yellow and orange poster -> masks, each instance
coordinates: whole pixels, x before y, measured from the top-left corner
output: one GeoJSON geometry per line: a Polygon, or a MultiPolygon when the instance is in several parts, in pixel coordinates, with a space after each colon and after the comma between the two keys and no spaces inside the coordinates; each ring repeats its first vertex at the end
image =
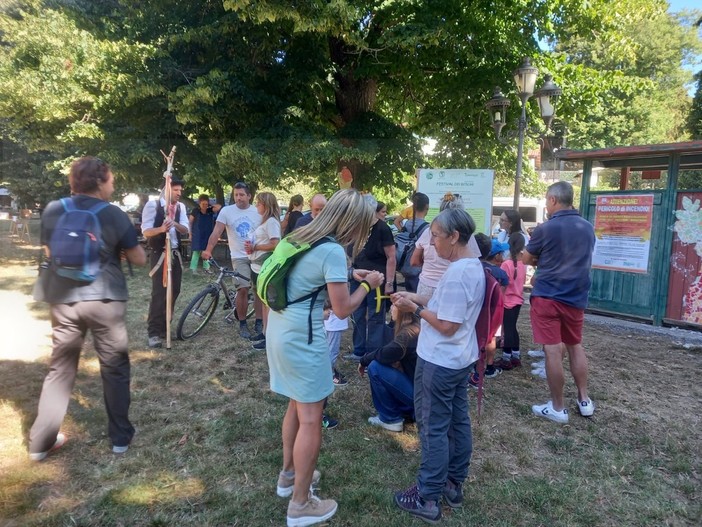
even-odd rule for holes
{"type": "Polygon", "coordinates": [[[604,195],[596,197],[595,226],[596,241],[592,263],[594,268],[643,273],[648,272],[648,262],[649,258],[654,196],[650,194],[644,195],[604,195]]]}

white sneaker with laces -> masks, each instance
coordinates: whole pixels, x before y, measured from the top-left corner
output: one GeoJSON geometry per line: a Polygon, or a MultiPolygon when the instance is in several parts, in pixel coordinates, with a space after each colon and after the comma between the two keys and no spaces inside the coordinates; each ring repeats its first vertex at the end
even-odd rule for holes
{"type": "Polygon", "coordinates": [[[567,408],[560,411],[557,411],[553,408],[552,401],[548,401],[546,404],[538,405],[533,405],[532,410],[535,415],[543,417],[559,423],[564,424],[568,423],[569,418],[567,408]]]}
{"type": "Polygon", "coordinates": [[[585,417],[589,417],[594,414],[595,406],[591,399],[589,397],[587,400],[581,401],[578,400],[578,407],[581,415],[585,417]]]}
{"type": "Polygon", "coordinates": [[[403,421],[399,421],[394,423],[388,423],[384,422],[377,416],[372,416],[368,418],[368,423],[374,426],[378,426],[383,428],[389,431],[396,432],[403,432],[403,421]]]}

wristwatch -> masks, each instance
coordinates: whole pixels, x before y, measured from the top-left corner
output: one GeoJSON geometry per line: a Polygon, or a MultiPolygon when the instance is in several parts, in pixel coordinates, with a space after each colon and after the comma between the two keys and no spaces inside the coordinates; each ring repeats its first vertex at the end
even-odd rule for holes
{"type": "Polygon", "coordinates": [[[418,305],[414,312],[415,316],[416,316],[419,318],[421,318],[421,313],[424,309],[424,307],[420,305],[418,305]]]}

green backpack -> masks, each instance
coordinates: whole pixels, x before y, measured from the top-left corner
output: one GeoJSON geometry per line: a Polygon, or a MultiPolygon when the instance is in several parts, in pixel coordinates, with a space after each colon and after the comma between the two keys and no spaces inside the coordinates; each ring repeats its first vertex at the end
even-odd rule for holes
{"type": "Polygon", "coordinates": [[[300,243],[290,240],[288,236],[280,241],[271,255],[264,262],[258,276],[256,287],[258,293],[263,303],[273,310],[280,312],[290,305],[311,299],[308,321],[309,322],[308,343],[312,343],[312,311],[319,292],[326,288],[326,284],[297,299],[289,300],[287,290],[288,275],[292,268],[303,254],[315,247],[334,240],[327,237],[321,239],[311,244],[307,243],[300,243]]]}

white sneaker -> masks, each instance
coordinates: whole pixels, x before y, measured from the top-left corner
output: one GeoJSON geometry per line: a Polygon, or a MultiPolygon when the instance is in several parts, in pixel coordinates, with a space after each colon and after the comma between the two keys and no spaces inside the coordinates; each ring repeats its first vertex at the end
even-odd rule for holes
{"type": "Polygon", "coordinates": [[[564,424],[568,423],[569,418],[567,409],[564,408],[562,411],[555,411],[552,405],[552,401],[548,401],[546,404],[538,405],[533,405],[532,410],[535,415],[543,417],[559,423],[564,424]]]}
{"type": "Polygon", "coordinates": [[[584,401],[578,401],[578,407],[581,415],[585,417],[589,417],[594,414],[595,406],[591,399],[589,398],[584,401]]]}
{"type": "Polygon", "coordinates": [[[532,369],[531,374],[545,379],[546,377],[546,373],[545,368],[541,367],[537,367],[537,368],[532,369]]]}
{"type": "Polygon", "coordinates": [[[30,453],[29,457],[31,461],[41,461],[45,459],[48,455],[50,453],[58,449],[66,443],[66,436],[62,433],[58,433],[55,442],[49,450],[44,452],[34,453],[30,453]]]}
{"type": "Polygon", "coordinates": [[[531,363],[532,369],[537,368],[545,368],[545,359],[542,360],[531,363]]]}
{"type": "Polygon", "coordinates": [[[540,358],[545,357],[545,354],[543,350],[530,350],[527,352],[528,356],[535,358],[540,358]]]}
{"type": "Polygon", "coordinates": [[[396,432],[403,432],[403,421],[399,421],[394,423],[387,423],[380,420],[379,416],[371,416],[368,420],[369,424],[375,426],[379,426],[389,431],[396,432]]]}

